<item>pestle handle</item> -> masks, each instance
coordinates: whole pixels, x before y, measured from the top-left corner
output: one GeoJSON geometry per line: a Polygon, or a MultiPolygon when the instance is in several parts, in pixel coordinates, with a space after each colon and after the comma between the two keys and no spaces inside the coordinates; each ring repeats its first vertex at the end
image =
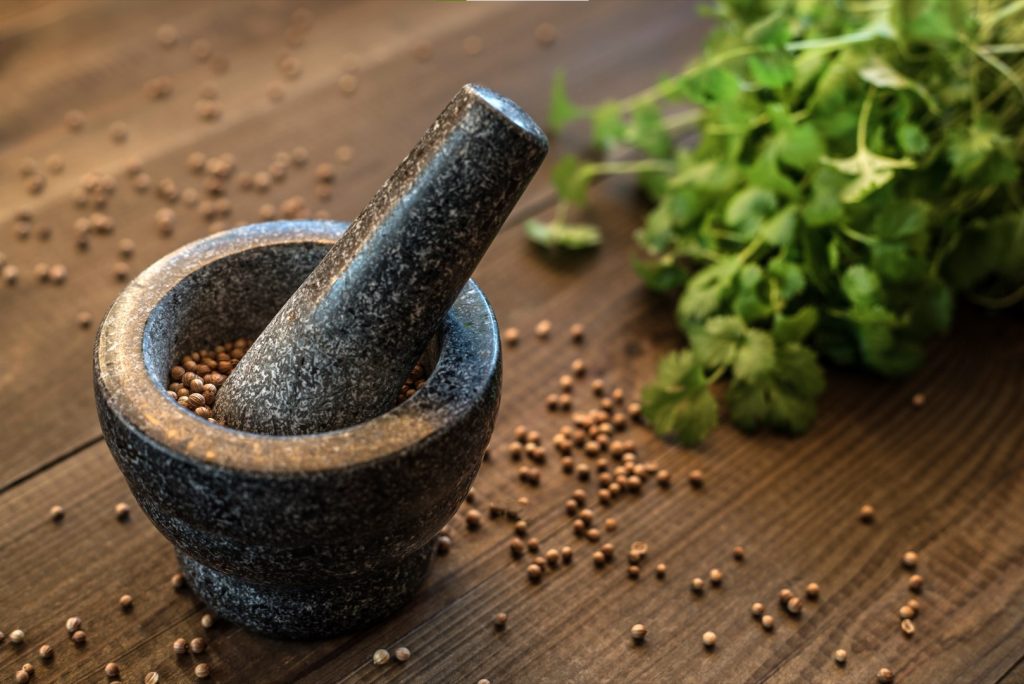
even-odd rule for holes
{"type": "Polygon", "coordinates": [[[257,433],[289,435],[330,431],[365,421],[392,408],[405,379],[541,163],[548,149],[547,138],[534,121],[517,104],[483,87],[467,84],[456,94],[426,133],[334,246],[253,343],[218,393],[214,417],[231,427],[257,433]]]}

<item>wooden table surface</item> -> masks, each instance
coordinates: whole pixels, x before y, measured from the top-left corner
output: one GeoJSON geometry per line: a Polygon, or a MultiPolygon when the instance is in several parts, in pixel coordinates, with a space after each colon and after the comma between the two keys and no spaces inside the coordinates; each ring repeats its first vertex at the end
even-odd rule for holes
{"type": "MultiPolygon", "coordinates": [[[[13,681],[22,663],[32,662],[39,682],[105,681],[103,666],[116,660],[127,683],[155,670],[164,682],[191,681],[195,659],[211,664],[213,682],[413,681],[418,682],[872,682],[880,667],[892,668],[899,682],[1023,682],[1024,673],[1024,324],[1019,316],[960,312],[954,334],[936,344],[927,366],[907,381],[891,382],[832,370],[815,429],[798,440],[721,428],[699,450],[674,447],[634,425],[621,436],[635,441],[639,457],[671,471],[672,484],[598,504],[594,479],[581,484],[549,457],[538,487],[520,482],[506,447],[519,423],[550,438],[568,417],[545,410],[544,399],[575,356],[585,358],[589,372],[634,399],[661,353],[680,344],[668,302],[646,292],[627,266],[632,232],[645,210],[629,183],[601,183],[593,192],[591,214],[606,230],[606,245],[595,253],[555,260],[527,244],[521,221],[550,212],[554,199],[547,176],[560,151],[587,151],[586,131],[573,129],[564,135],[476,273],[504,325],[524,331],[521,345],[507,350],[503,406],[472,506],[516,506],[543,549],[571,545],[577,559],[533,584],[509,551],[512,522],[486,519],[478,532],[465,529],[465,508],[452,522],[453,545],[407,610],[366,632],[317,643],[274,642],[221,622],[204,631],[195,598],[172,590],[173,550],[136,508],[127,523],[115,519],[114,505],[131,497],[101,438],[91,390],[91,349],[96,324],[123,284],[112,275],[120,238],[135,240],[130,273],[210,229],[194,208],[177,203],[174,235],[160,236],[153,216],[164,200],[134,190],[123,168],[136,158],[153,181],[172,178],[179,189],[202,186],[184,164],[190,151],[235,154],[239,170],[264,171],[279,151],[306,146],[311,160],[263,195],[231,185],[229,225],[257,220],[259,205],[301,195],[311,209],[351,219],[458,87],[469,80],[496,88],[543,120],[551,74],[564,67],[573,96],[586,103],[628,94],[695,55],[707,26],[690,3],[309,3],[312,21],[292,4],[95,2],[0,3],[0,251],[22,271],[18,284],[0,289],[0,631],[25,630],[24,644],[0,643],[0,681],[13,681]],[[84,173],[113,173],[118,187],[107,208],[115,230],[77,251],[72,223],[90,212],[71,201],[84,173]],[[613,563],[599,570],[589,561],[596,544],[574,537],[563,503],[576,487],[584,487],[597,521],[616,517],[619,529],[601,534],[617,548],[613,563]],[[897,611],[911,596],[901,555],[917,549],[925,583],[913,638],[901,635],[897,611]],[[25,159],[43,161],[56,152],[67,167],[37,195],[28,195],[19,176],[25,159]],[[799,618],[785,617],[774,597],[785,585],[799,591],[811,580],[822,586],[799,618]],[[206,83],[215,85],[224,114],[215,122],[199,121],[193,107],[206,83]],[[337,166],[331,199],[315,199],[313,169],[321,161],[337,166]],[[202,657],[174,657],[173,639],[200,635],[210,642],[202,657]],[[66,284],[39,284],[32,273],[38,262],[66,264],[66,284]],[[625,552],[634,540],[650,545],[638,579],[627,578],[625,552]],[[154,103],[143,95],[144,82],[163,74],[174,85],[171,97],[154,103]],[[413,652],[406,664],[372,665],[373,650],[402,646],[413,652]],[[688,585],[717,566],[724,583],[697,596],[688,585]],[[765,601],[777,627],[766,633],[749,613],[752,601],[765,601]],[[69,641],[63,622],[80,615],[89,640],[78,648],[69,641]],[[286,52],[301,60],[301,77],[285,80],[276,64],[286,52]],[[175,25],[181,38],[173,48],[161,48],[154,33],[164,22],[175,25]],[[16,213],[25,208],[35,217],[29,238],[15,238],[16,213]],[[62,123],[69,108],[86,113],[85,128],[74,135],[62,123]],[[554,322],[551,339],[539,342],[529,332],[544,317],[554,322]],[[356,92],[343,96],[336,81],[345,71],[358,74],[356,92]],[[214,56],[202,64],[191,53],[192,43],[207,38],[214,56]],[[534,32],[545,21],[558,31],[554,45],[541,45],[534,32]],[[128,124],[128,141],[113,144],[107,130],[115,120],[128,124]],[[646,645],[634,647],[628,631],[638,621],[650,630],[646,645]],[[587,326],[584,344],[571,345],[566,330],[575,321],[587,326]],[[874,524],[859,523],[858,508],[868,502],[878,510],[874,524]],[[685,475],[695,467],[704,471],[704,488],[688,487],[685,475]],[[701,647],[706,629],[719,635],[714,652],[701,647]],[[496,632],[491,616],[508,612],[508,629],[496,632]],[[283,102],[268,99],[269,83],[281,82],[283,102]],[[850,652],[845,668],[832,662],[837,647],[850,652]],[[48,518],[54,503],[67,511],[59,525],[48,518]],[[121,612],[118,597],[133,594],[134,610],[121,612]],[[43,642],[56,650],[48,663],[36,654],[43,642]],[[86,331],[75,320],[84,310],[95,320],[86,331]],[[927,393],[924,408],[910,407],[915,392],[927,393]],[[347,163],[335,158],[342,144],[353,152],[347,163]],[[737,543],[747,550],[742,563],[731,558],[737,543]],[[657,562],[668,564],[665,579],[654,577],[657,562]]],[[[596,405],[582,380],[574,393],[577,410],[596,405]]]]}

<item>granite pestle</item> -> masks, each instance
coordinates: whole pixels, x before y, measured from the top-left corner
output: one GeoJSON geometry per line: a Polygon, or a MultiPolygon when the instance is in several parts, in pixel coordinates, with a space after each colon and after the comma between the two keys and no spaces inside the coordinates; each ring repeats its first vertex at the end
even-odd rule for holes
{"type": "Polygon", "coordinates": [[[261,333],[218,393],[214,417],[231,428],[270,435],[295,435],[325,432],[361,423],[394,407],[402,384],[545,157],[549,143],[539,126],[514,102],[480,85],[464,85],[358,217],[261,333]]]}

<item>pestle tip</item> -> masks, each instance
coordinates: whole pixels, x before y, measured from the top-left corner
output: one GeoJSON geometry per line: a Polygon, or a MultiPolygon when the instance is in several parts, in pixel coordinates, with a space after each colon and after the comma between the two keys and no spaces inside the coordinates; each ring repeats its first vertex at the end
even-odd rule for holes
{"type": "Polygon", "coordinates": [[[539,125],[517,104],[511,100],[486,87],[471,83],[463,86],[462,91],[467,95],[484,103],[508,120],[532,139],[546,152],[549,146],[547,137],[539,125]]]}

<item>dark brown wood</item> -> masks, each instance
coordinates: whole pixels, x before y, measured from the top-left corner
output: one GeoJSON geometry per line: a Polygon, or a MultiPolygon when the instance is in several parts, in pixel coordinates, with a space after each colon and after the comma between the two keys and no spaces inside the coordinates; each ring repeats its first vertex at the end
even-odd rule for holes
{"type": "MultiPolygon", "coordinates": [[[[23,273],[17,288],[0,287],[0,348],[12,354],[0,379],[0,395],[0,415],[33,415],[34,421],[12,421],[4,437],[11,445],[0,478],[0,489],[98,438],[99,430],[89,393],[93,331],[78,330],[74,317],[80,311],[90,311],[97,323],[123,285],[113,278],[117,240],[129,236],[139,245],[131,264],[133,275],[167,251],[207,233],[207,225],[193,209],[176,204],[177,226],[171,238],[158,237],[153,214],[163,203],[152,192],[138,196],[122,172],[127,159],[138,158],[154,181],[172,177],[181,188],[198,186],[200,180],[186,172],[185,159],[193,149],[213,154],[231,151],[242,170],[265,170],[276,152],[302,145],[311,150],[311,162],[266,195],[232,189],[230,225],[257,221],[259,205],[298,195],[335,217],[352,219],[463,82],[481,81],[519,101],[539,118],[546,112],[548,83],[557,66],[572,74],[574,91],[590,101],[625,93],[675,66],[696,49],[701,27],[689,10],[602,4],[591,7],[486,5],[396,4],[393,16],[374,3],[324,3],[316,6],[316,24],[306,45],[294,51],[303,61],[303,77],[286,85],[287,99],[277,106],[266,101],[265,84],[281,78],[274,65],[284,46],[281,34],[290,9],[287,4],[197,3],[175,21],[183,37],[179,46],[166,52],[155,43],[156,26],[182,13],[165,4],[110,2],[83,14],[82,3],[72,2],[66,18],[53,18],[54,8],[42,5],[38,22],[26,17],[9,25],[10,43],[28,54],[12,54],[8,89],[40,99],[36,107],[20,95],[0,111],[0,135],[18,131],[0,144],[0,216],[0,248],[23,273]],[[74,208],[69,196],[82,174],[94,169],[118,174],[120,185],[108,211],[117,221],[113,236],[96,238],[86,254],[74,248],[71,225],[85,211],[74,208]],[[67,167],[38,198],[27,195],[17,177],[21,159],[43,160],[55,150],[65,157],[67,167]],[[200,85],[208,80],[220,85],[225,119],[213,125],[198,122],[192,110],[200,85]],[[217,76],[188,56],[188,40],[204,36],[232,59],[228,74],[217,76]],[[51,225],[55,236],[48,242],[14,240],[12,224],[17,210],[32,209],[39,225],[51,225]],[[332,199],[324,204],[313,199],[313,167],[320,161],[334,161],[339,170],[332,199]],[[38,261],[67,264],[70,274],[64,287],[39,286],[30,273],[38,261]],[[142,95],[143,82],[162,73],[170,76],[177,90],[167,102],[153,103],[142,95]],[[356,54],[361,78],[355,96],[341,96],[335,80],[356,54]],[[531,36],[535,26],[546,19],[558,23],[561,36],[551,48],[540,48],[531,36]],[[71,136],[62,127],[63,111],[77,106],[90,118],[84,133],[71,136]],[[111,144],[106,129],[114,120],[128,121],[133,132],[125,146],[111,144]],[[476,35],[483,41],[483,52],[470,58],[460,46],[464,37],[476,35]],[[334,152],[340,144],[352,145],[356,155],[348,166],[335,161],[334,152]],[[434,48],[432,60],[419,64],[412,53],[424,40],[434,48]],[[158,8],[153,17],[142,6],[158,8]]],[[[552,201],[547,163],[522,200],[512,222],[552,201]]],[[[586,143],[577,134],[566,145],[586,143]]]]}
{"type": "MultiPolygon", "coordinates": [[[[550,193],[541,180],[496,242],[477,273],[503,324],[521,328],[522,344],[506,353],[505,390],[491,455],[475,485],[475,507],[529,500],[521,509],[542,549],[572,544],[576,560],[532,585],[508,552],[511,522],[486,520],[478,532],[467,532],[462,513],[454,520],[452,553],[439,558],[425,588],[407,611],[364,633],[315,644],[272,642],[223,623],[206,633],[199,624],[202,608],[168,584],[176,565],[169,545],[136,509],[126,524],[115,520],[114,505],[131,497],[102,442],[74,450],[96,438],[85,335],[72,326],[78,307],[103,305],[117,292],[107,270],[116,244],[109,239],[86,257],[66,256],[73,275],[64,290],[24,282],[15,292],[0,287],[0,346],[7,362],[0,372],[3,482],[14,483],[0,493],[0,630],[25,629],[25,645],[0,644],[0,678],[11,677],[23,661],[37,665],[36,681],[103,681],[103,664],[118,661],[129,683],[156,669],[164,681],[191,681],[192,658],[172,655],[172,640],[205,634],[215,682],[335,682],[339,681],[494,682],[871,682],[880,666],[894,669],[898,682],[1021,682],[1024,657],[1024,320],[962,311],[953,335],[937,344],[924,370],[898,383],[833,369],[819,422],[799,440],[720,428],[701,449],[675,448],[636,425],[626,430],[641,458],[671,470],[673,486],[621,497],[607,509],[596,503],[594,479],[584,484],[562,473],[551,452],[538,488],[521,483],[504,447],[520,423],[551,437],[567,416],[547,412],[542,401],[575,356],[586,359],[589,371],[634,398],[661,354],[679,343],[668,302],[645,292],[626,265],[631,233],[645,210],[628,182],[605,183],[595,191],[592,214],[606,229],[607,244],[596,253],[555,259],[525,242],[517,222],[550,206],[550,193]],[[597,519],[616,517],[619,530],[601,535],[617,547],[615,562],[598,571],[588,559],[596,545],[574,538],[562,503],[578,485],[586,488],[597,519]],[[897,610],[910,596],[900,555],[913,547],[925,585],[913,638],[900,634],[897,610]],[[783,585],[800,591],[809,580],[821,583],[821,596],[798,619],[785,617],[774,596],[783,585]],[[625,553],[635,539],[651,546],[639,580],[627,579],[625,553]],[[408,664],[373,667],[372,651],[404,645],[414,652],[408,664]],[[693,595],[688,581],[716,566],[725,572],[724,586],[693,595]],[[90,641],[81,649],[71,644],[62,624],[69,615],[81,616],[90,641]],[[777,619],[774,633],[763,632],[748,611],[760,599],[777,619]],[[543,317],[555,324],[551,340],[537,341],[530,330],[543,317]],[[628,628],[639,621],[650,629],[646,646],[633,646],[628,628]],[[570,345],[566,330],[577,320],[587,325],[584,345],[570,345]],[[694,491],[684,479],[692,467],[705,471],[705,488],[694,491]],[[856,511],[866,502],[878,509],[874,525],[859,523],[856,511]],[[508,630],[495,633],[490,620],[498,610],[510,613],[508,630]],[[52,664],[41,663],[35,651],[45,641],[57,650],[52,664]],[[704,650],[699,636],[708,629],[719,634],[715,652],[704,650]],[[68,512],[61,524],[50,522],[46,511],[57,502],[68,512]],[[116,602],[124,591],[135,596],[135,609],[123,614],[116,602]],[[850,651],[845,669],[831,661],[836,647],[850,651]],[[924,408],[913,409],[909,398],[919,390],[928,396],[924,408]],[[664,581],[652,574],[657,561],[669,565],[664,581]],[[742,563],[730,557],[736,543],[748,550],[742,563]]],[[[337,102],[332,69],[304,56],[306,72],[280,110],[263,107],[263,66],[248,110],[207,132],[191,120],[137,151],[156,172],[184,180],[183,157],[193,147],[231,150],[248,164],[265,164],[276,149],[328,139],[314,157],[325,160],[338,143],[355,140],[357,160],[344,171],[329,209],[341,217],[354,211],[445,98],[451,85],[472,78],[508,91],[533,111],[543,111],[548,71],[556,64],[568,64],[573,87],[590,100],[625,92],[680,60],[697,28],[677,4],[491,5],[483,9],[449,5],[410,5],[404,18],[365,23],[347,35],[376,47],[355,99],[337,102]],[[433,65],[420,65],[392,38],[404,29],[428,36],[436,48],[433,65]],[[545,18],[559,26],[559,43],[545,51],[533,44],[530,31],[545,18]],[[470,33],[484,38],[484,52],[473,59],[462,55],[459,40],[470,33]],[[353,127],[333,128],[340,111],[353,117],[353,127]]],[[[138,266],[206,229],[190,217],[170,241],[160,241],[151,227],[155,198],[131,199],[111,212],[139,244],[138,266]]],[[[104,30],[94,8],[74,3],[45,21],[24,10],[11,20],[25,45],[73,20],[104,30]]],[[[57,125],[21,115],[27,128],[3,142],[0,173],[10,180],[21,156],[43,154],[31,145],[57,125]]],[[[232,40],[231,4],[197,6],[174,20],[181,26],[222,26],[218,41],[232,40]]],[[[373,6],[317,4],[318,32],[342,31],[352,18],[376,16],[373,6]]],[[[28,270],[68,236],[11,245],[6,232],[0,245],[28,270]]],[[[132,36],[115,31],[96,50],[115,40],[149,54],[154,20],[137,16],[132,36]]],[[[47,189],[45,214],[66,217],[66,190],[47,189]]],[[[16,183],[2,183],[0,203],[8,213],[24,199],[16,183]]],[[[153,107],[133,87],[112,90],[141,111],[153,107]]],[[[248,46],[236,35],[237,47],[268,63],[280,48],[248,46]]],[[[307,172],[276,195],[310,194],[307,172]]],[[[595,404],[582,380],[573,392],[579,409],[595,404]]],[[[247,218],[261,201],[231,191],[247,218]]],[[[97,153],[110,153],[104,140],[92,140],[97,153]]]]}

